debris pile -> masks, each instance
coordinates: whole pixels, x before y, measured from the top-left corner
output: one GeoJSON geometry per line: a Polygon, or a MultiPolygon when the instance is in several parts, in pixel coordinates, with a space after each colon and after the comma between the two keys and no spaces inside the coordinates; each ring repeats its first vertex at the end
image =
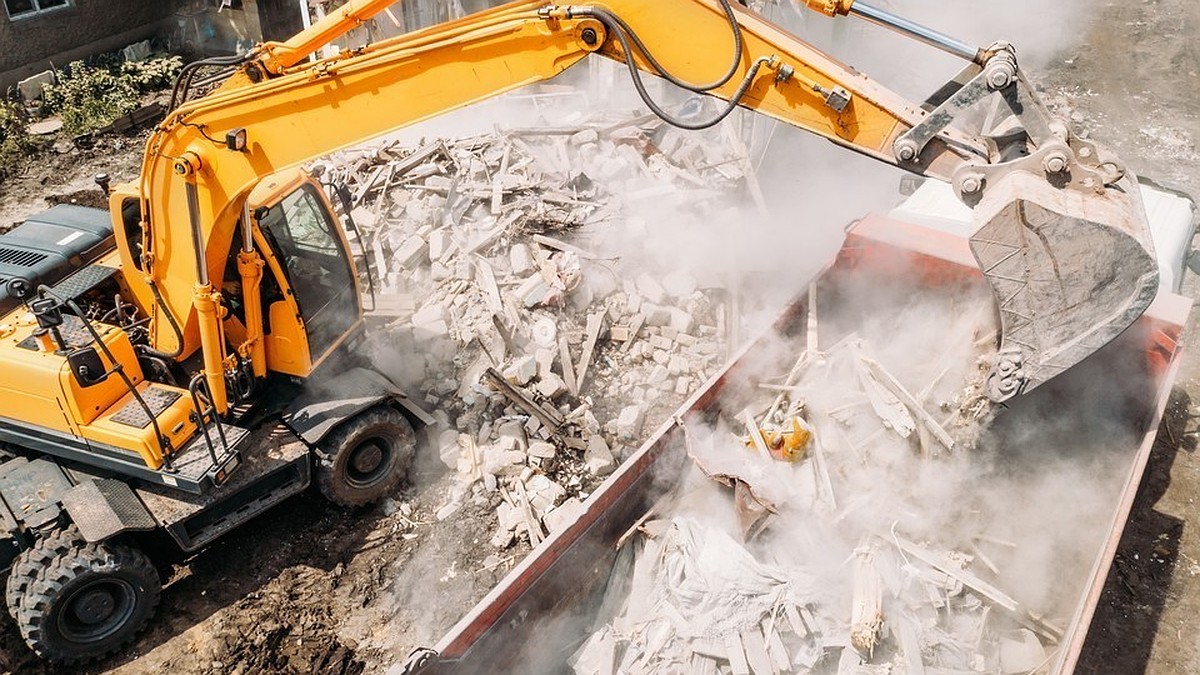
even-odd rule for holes
{"type": "Polygon", "coordinates": [[[1070,541],[1040,542],[1047,535],[1020,522],[1022,509],[984,495],[974,449],[955,441],[954,430],[981,411],[973,389],[961,387],[975,375],[970,365],[990,327],[988,318],[972,311],[941,317],[920,300],[911,300],[909,321],[937,324],[935,344],[924,346],[945,358],[915,365],[902,322],[880,319],[893,344],[875,343],[854,332],[819,350],[814,293],[810,293],[808,336],[800,334],[801,355],[784,355],[767,368],[774,376],[752,373],[723,389],[719,419],[683,419],[685,453],[693,460],[680,483],[621,539],[618,559],[593,632],[568,662],[577,674],[682,672],[769,675],[777,673],[889,673],[915,675],[951,672],[1027,673],[1047,667],[1064,630],[1046,617],[1057,609],[1055,592],[1078,582],[1079,574],[1055,581],[1032,580],[1027,570],[1063,563],[1070,541]],[[921,390],[905,388],[901,381],[927,383],[921,390]],[[882,365],[896,362],[904,378],[882,365]],[[1020,601],[1003,588],[1019,590],[1020,601]]]}
{"type": "Polygon", "coordinates": [[[731,331],[729,294],[718,286],[704,286],[683,268],[630,270],[619,257],[638,241],[636,227],[652,227],[637,216],[645,203],[677,205],[678,212],[701,218],[727,206],[752,180],[744,147],[729,131],[697,134],[670,128],[653,116],[633,119],[594,117],[573,126],[512,130],[458,139],[436,139],[408,149],[394,142],[335,156],[318,169],[327,184],[344,186],[333,201],[353,219],[352,242],[370,264],[376,307],[368,316],[388,327],[375,331],[369,353],[377,367],[423,396],[422,403],[443,425],[434,442],[443,460],[462,480],[437,517],[448,518],[471,492],[501,495],[495,544],[504,549],[519,537],[535,545],[550,532],[571,522],[592,489],[643,436],[643,430],[662,421],[723,362],[731,331]]]}

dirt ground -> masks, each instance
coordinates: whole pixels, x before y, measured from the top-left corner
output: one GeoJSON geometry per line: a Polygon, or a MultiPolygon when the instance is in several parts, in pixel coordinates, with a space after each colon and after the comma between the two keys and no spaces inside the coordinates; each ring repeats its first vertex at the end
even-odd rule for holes
{"type": "MultiPolygon", "coordinates": [[[[1083,673],[1200,673],[1200,646],[1195,637],[1200,630],[1200,507],[1195,500],[1200,488],[1200,458],[1196,454],[1200,395],[1200,340],[1195,312],[1185,334],[1185,358],[1143,482],[1077,671],[1083,673]]],[[[1117,148],[1137,173],[1200,196],[1200,99],[1194,94],[1200,83],[1200,44],[1194,39],[1200,29],[1200,5],[1190,0],[1147,0],[1129,3],[1098,3],[1082,46],[1057,64],[1047,79],[1048,88],[1064,95],[1095,133],[1117,148]]],[[[1184,294],[1195,298],[1198,277],[1188,274],[1184,294]]]]}
{"type": "MultiPolygon", "coordinates": [[[[494,504],[468,502],[457,516],[439,522],[434,515],[444,502],[449,482],[427,466],[407,491],[373,510],[345,511],[330,507],[313,494],[296,498],[170,572],[171,581],[154,622],[138,644],[87,671],[125,674],[259,672],[352,673],[385,671],[415,646],[430,645],[512,568],[523,550],[495,552],[487,543],[494,504]]],[[[1200,459],[1196,452],[1200,413],[1200,360],[1194,354],[1200,340],[1193,324],[1186,334],[1187,356],[1078,670],[1087,673],[1200,673],[1200,505],[1200,459]]],[[[1097,2],[1080,47],[1064,54],[1038,79],[1054,102],[1075,113],[1075,121],[1119,151],[1138,173],[1200,196],[1200,100],[1194,93],[1200,82],[1200,5],[1193,0],[1139,0],[1129,3],[1097,2]]],[[[140,160],[141,138],[108,139],[93,149],[52,155],[19,176],[0,182],[0,224],[7,226],[44,205],[45,194],[80,199],[95,195],[92,174],[106,170],[116,181],[134,179],[140,160]]],[[[29,657],[9,620],[0,627],[0,672],[53,672],[29,657]]],[[[1191,275],[1184,291],[1193,296],[1200,283],[1191,275]]]]}

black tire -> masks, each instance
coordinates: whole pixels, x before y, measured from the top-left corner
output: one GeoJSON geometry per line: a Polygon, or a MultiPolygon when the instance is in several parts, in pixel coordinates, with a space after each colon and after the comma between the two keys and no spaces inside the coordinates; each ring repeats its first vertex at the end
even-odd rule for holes
{"type": "Polygon", "coordinates": [[[336,428],[319,444],[316,471],[317,485],[324,497],[335,504],[349,507],[366,505],[383,499],[395,491],[407,476],[415,451],[416,441],[411,425],[403,415],[390,407],[378,406],[369,409],[344,422],[336,428]]]}
{"type": "Polygon", "coordinates": [[[5,595],[6,605],[11,616],[17,618],[21,599],[25,597],[29,584],[35,580],[41,569],[50,566],[54,559],[66,555],[69,551],[81,548],[87,544],[73,524],[65,528],[54,530],[37,541],[35,545],[24,551],[14,560],[6,584],[5,595]]]}
{"type": "MultiPolygon", "coordinates": [[[[54,548],[47,557],[39,554],[35,573],[30,577],[18,602],[15,620],[25,641],[38,655],[54,663],[71,665],[94,660],[112,653],[133,639],[153,614],[159,600],[161,584],[157,571],[145,554],[135,549],[115,543],[88,544],[77,538],[70,546],[54,548]]],[[[52,535],[41,539],[34,548],[50,549],[63,539],[52,535]]]]}

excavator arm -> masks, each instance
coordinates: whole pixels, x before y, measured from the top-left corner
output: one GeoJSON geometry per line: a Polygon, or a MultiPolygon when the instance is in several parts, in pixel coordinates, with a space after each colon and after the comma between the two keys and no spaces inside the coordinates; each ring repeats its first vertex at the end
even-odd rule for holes
{"type": "MultiPolygon", "coordinates": [[[[379,0],[353,1],[286,43],[264,44],[220,90],[172,109],[147,144],[140,181],[142,255],[134,262],[143,275],[130,279],[131,291],[155,319],[152,332],[153,347],[185,358],[202,349],[205,375],[217,409],[226,409],[223,371],[230,364],[221,324],[222,302],[212,278],[220,279],[250,190],[266,175],[509,90],[551,78],[594,53],[626,63],[647,105],[672,122],[691,129],[708,126],[739,105],[820,135],[840,145],[913,172],[952,182],[964,200],[995,216],[982,225],[988,241],[973,244],[985,273],[997,288],[1004,331],[1015,328],[1016,342],[1001,338],[1007,358],[995,375],[997,401],[1028,389],[1075,362],[1125,328],[1154,297],[1153,259],[1135,217],[1134,191],[1118,187],[1132,178],[1096,146],[1079,141],[1049,117],[1018,71],[1012,48],[1002,43],[975,53],[976,64],[925,110],[728,0],[618,0],[570,6],[524,0],[322,60],[306,61],[312,51],[390,4],[379,0]],[[717,117],[697,123],[674,119],[646,93],[640,74],[649,73],[728,102],[717,117]],[[1088,237],[1093,229],[1113,234],[1104,244],[1131,272],[1111,271],[1112,260],[1079,265],[1054,256],[1057,236],[1088,237]],[[990,96],[1009,106],[1017,123],[990,135],[955,125],[966,111],[990,96]],[[1077,321],[1088,292],[1098,284],[1112,286],[1108,306],[1077,321]],[[1075,225],[1055,231],[1065,219],[1075,225]]],[[[836,11],[850,2],[828,2],[836,11]]]]}

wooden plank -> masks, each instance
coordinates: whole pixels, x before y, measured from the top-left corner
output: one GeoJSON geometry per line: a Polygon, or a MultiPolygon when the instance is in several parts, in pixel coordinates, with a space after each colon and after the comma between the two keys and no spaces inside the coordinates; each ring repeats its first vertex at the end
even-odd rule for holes
{"type": "Polygon", "coordinates": [[[393,24],[395,28],[402,30],[404,29],[403,23],[399,20],[390,7],[385,7],[384,10],[385,13],[393,24]]]}
{"type": "Polygon", "coordinates": [[[864,357],[860,360],[867,366],[873,376],[907,406],[911,412],[942,445],[949,451],[953,452],[956,448],[956,443],[946,430],[933,418],[919,401],[893,376],[877,362],[870,358],[864,357]]]}
{"type": "Polygon", "coordinates": [[[868,543],[861,543],[855,553],[855,563],[853,577],[853,593],[850,632],[850,640],[855,649],[872,656],[874,648],[879,644],[884,623],[882,597],[882,585],[879,573],[874,565],[874,553],[868,543]]]}
{"type": "Polygon", "coordinates": [[[729,660],[731,670],[734,675],[751,675],[750,667],[745,655],[744,649],[740,637],[735,633],[732,632],[724,636],[726,651],[726,655],[729,660]]]}
{"type": "Polygon", "coordinates": [[[811,463],[820,493],[831,512],[837,510],[837,502],[828,468],[823,442],[820,435],[815,435],[811,444],[811,463]]]}
{"type": "Polygon", "coordinates": [[[578,384],[575,377],[575,373],[569,349],[569,345],[565,334],[559,332],[558,339],[559,360],[562,368],[563,380],[572,396],[577,396],[579,391],[578,384]]]}
{"type": "MultiPolygon", "coordinates": [[[[782,388],[763,418],[763,424],[769,423],[782,405],[785,399],[789,400],[795,396],[795,385],[801,375],[808,364],[810,354],[817,354],[813,349],[806,349],[796,360],[788,375],[782,388]]],[[[770,385],[759,385],[765,388],[770,388],[770,385]]]]}
{"type": "Polygon", "coordinates": [[[716,660],[704,655],[695,652],[692,656],[690,672],[694,675],[719,675],[719,668],[716,660]]]}
{"type": "Polygon", "coordinates": [[[503,312],[503,304],[492,266],[484,256],[476,255],[474,260],[476,272],[476,281],[484,292],[484,298],[489,310],[495,314],[503,312]]]}
{"type": "Polygon", "coordinates": [[[721,642],[706,638],[698,637],[691,640],[690,646],[693,654],[702,656],[720,661],[725,661],[729,660],[727,654],[728,650],[723,641],[721,642]]]}
{"type": "Polygon", "coordinates": [[[634,318],[630,326],[629,338],[621,348],[622,353],[627,353],[632,345],[638,340],[638,335],[645,322],[646,318],[645,314],[639,313],[634,318]]]}
{"type": "Polygon", "coordinates": [[[500,215],[502,210],[503,194],[503,180],[508,172],[512,149],[512,144],[505,144],[500,166],[492,181],[492,191],[490,201],[490,212],[494,215],[500,215]]]}
{"type": "Polygon", "coordinates": [[[528,529],[531,546],[537,546],[543,541],[544,537],[539,520],[535,516],[524,484],[520,479],[514,482],[518,500],[518,505],[521,510],[527,525],[528,529]]]}
{"type": "Polygon", "coordinates": [[[577,376],[576,381],[578,391],[582,391],[585,383],[586,376],[607,309],[605,308],[597,312],[590,314],[587,319],[586,336],[578,367],[576,369],[577,376]]]}
{"type": "Polygon", "coordinates": [[[763,626],[767,649],[772,665],[777,673],[786,673],[791,671],[791,664],[789,655],[786,647],[777,631],[763,626]]]}
{"type": "Polygon", "coordinates": [[[386,163],[375,168],[367,180],[361,183],[352,200],[352,208],[356,208],[360,206],[365,198],[385,171],[389,168],[386,163]]]}
{"type": "Polygon", "coordinates": [[[977,595],[1003,611],[1021,624],[1055,643],[1062,638],[1064,630],[1047,622],[1020,606],[1018,602],[999,589],[968,571],[960,569],[940,555],[892,533],[892,538],[905,553],[921,560],[936,570],[959,581],[977,595]]]}
{"type": "Polygon", "coordinates": [[[747,662],[753,675],[774,675],[774,669],[762,634],[757,626],[753,626],[741,632],[740,636],[747,662]]]}
{"type": "Polygon", "coordinates": [[[924,663],[917,633],[910,618],[902,615],[898,621],[894,621],[893,624],[903,656],[905,666],[904,675],[926,675],[924,663]]]}
{"type": "Polygon", "coordinates": [[[529,398],[508,382],[495,368],[490,367],[484,371],[483,376],[496,390],[504,395],[518,407],[537,418],[551,430],[557,432],[565,422],[560,413],[544,408],[529,398]]]}
{"type": "Polygon", "coordinates": [[[446,148],[440,140],[422,146],[406,157],[395,162],[395,170],[396,174],[402,176],[410,171],[423,164],[440,152],[445,152],[446,148]]]}
{"type": "Polygon", "coordinates": [[[770,457],[770,452],[760,429],[754,419],[753,415],[749,409],[745,409],[741,416],[741,420],[746,426],[749,436],[758,452],[764,457],[770,457]]]}
{"type": "Polygon", "coordinates": [[[809,631],[804,622],[796,606],[790,603],[783,603],[784,613],[793,632],[800,638],[804,638],[809,635],[809,631]]]}
{"type": "Polygon", "coordinates": [[[560,251],[574,253],[584,259],[594,260],[600,257],[593,253],[575,245],[541,234],[534,234],[531,238],[534,242],[546,247],[560,251]]]}

